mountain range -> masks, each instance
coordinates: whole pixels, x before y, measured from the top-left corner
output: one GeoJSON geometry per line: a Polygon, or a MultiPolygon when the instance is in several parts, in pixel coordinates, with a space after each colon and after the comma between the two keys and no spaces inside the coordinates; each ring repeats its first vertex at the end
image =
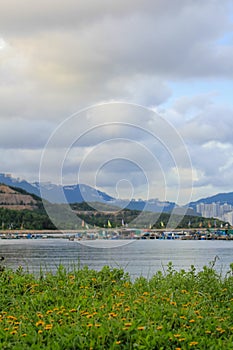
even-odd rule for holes
{"type": "Polygon", "coordinates": [[[171,212],[174,208],[179,207],[174,202],[164,201],[160,201],[156,199],[151,199],[147,201],[141,200],[126,200],[116,199],[103,192],[92,187],[84,184],[71,185],[63,186],[50,183],[37,183],[39,182],[29,183],[28,181],[13,177],[9,174],[0,173],[0,183],[15,187],[20,188],[30,193],[43,198],[52,203],[62,203],[66,202],[70,203],[93,202],[105,203],[116,207],[142,211],[143,210],[154,212],[171,212]]]}
{"type": "MultiPolygon", "coordinates": [[[[141,211],[125,209],[121,209],[110,204],[100,203],[91,203],[91,205],[85,202],[71,204],[67,206],[66,204],[52,204],[46,201],[46,210],[44,206],[42,199],[34,194],[30,194],[26,191],[18,187],[12,187],[5,184],[0,184],[0,222],[1,224],[0,231],[5,230],[12,232],[12,230],[16,231],[21,230],[40,230],[63,229],[67,230],[96,227],[109,227],[109,223],[112,228],[121,227],[130,224],[131,227],[140,228],[151,227],[149,228],[160,229],[162,221],[164,227],[170,224],[171,213],[158,213],[146,211],[142,213],[141,211]]],[[[180,228],[189,227],[192,223],[192,228],[196,228],[200,227],[200,222],[203,227],[209,227],[210,220],[199,216],[181,215],[174,215],[172,224],[180,228]]],[[[219,228],[223,221],[215,220],[219,228]]],[[[214,219],[211,219],[212,225],[214,224],[214,219]]]]}
{"type": "Polygon", "coordinates": [[[207,198],[202,198],[194,202],[190,202],[189,206],[194,209],[195,209],[198,204],[202,203],[206,204],[217,203],[217,202],[221,205],[223,205],[225,203],[233,205],[233,192],[229,192],[227,193],[219,193],[212,196],[206,197],[207,198]]]}
{"type": "MultiPolygon", "coordinates": [[[[80,184],[63,186],[50,183],[44,183],[42,184],[37,182],[31,183],[27,181],[12,177],[10,174],[0,173],[0,183],[6,184],[6,185],[20,188],[30,193],[43,198],[53,203],[62,203],[67,202],[69,203],[94,202],[104,203],[116,206],[120,208],[125,208],[133,210],[144,210],[154,212],[170,212],[175,209],[178,213],[182,208],[177,205],[173,202],[165,201],[159,201],[158,199],[140,200],[126,200],[116,199],[103,192],[85,184],[80,184]]],[[[233,192],[221,193],[194,201],[185,206],[190,208],[188,214],[192,215],[195,214],[196,205],[200,203],[210,204],[214,202],[220,202],[220,204],[227,203],[233,205],[233,192]]]]}

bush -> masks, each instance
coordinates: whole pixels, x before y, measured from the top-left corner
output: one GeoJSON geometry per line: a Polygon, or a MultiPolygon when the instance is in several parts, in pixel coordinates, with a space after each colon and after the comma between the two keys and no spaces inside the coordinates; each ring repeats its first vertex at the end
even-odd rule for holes
{"type": "Polygon", "coordinates": [[[131,281],[128,275],[121,269],[112,269],[107,266],[100,271],[91,270],[86,267],[74,269],[70,272],[61,265],[55,274],[41,272],[40,276],[35,276],[24,271],[20,267],[15,271],[6,269],[0,272],[0,282],[1,286],[0,295],[1,304],[0,319],[0,339],[1,349],[49,349],[53,350],[60,349],[161,349],[233,349],[233,329],[232,322],[233,300],[233,263],[226,276],[218,275],[211,264],[198,273],[192,265],[189,271],[175,271],[170,262],[164,272],[158,272],[149,280],[143,277],[131,281]]]}

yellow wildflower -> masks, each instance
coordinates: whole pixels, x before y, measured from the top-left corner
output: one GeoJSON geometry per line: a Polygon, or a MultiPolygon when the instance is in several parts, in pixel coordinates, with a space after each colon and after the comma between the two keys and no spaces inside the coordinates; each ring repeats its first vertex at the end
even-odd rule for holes
{"type": "Polygon", "coordinates": [[[51,330],[53,326],[52,324],[48,324],[43,328],[46,330],[51,330]]]}
{"type": "Polygon", "coordinates": [[[198,344],[198,342],[197,341],[193,341],[189,343],[190,346],[194,346],[198,344]]]}
{"type": "Polygon", "coordinates": [[[130,322],[123,324],[127,327],[133,326],[132,325],[132,323],[130,322]]]}
{"type": "Polygon", "coordinates": [[[221,333],[224,333],[226,331],[220,327],[218,327],[215,329],[221,333]]]}
{"type": "Polygon", "coordinates": [[[13,316],[10,315],[5,318],[12,320],[17,320],[17,318],[13,316]]]}
{"type": "Polygon", "coordinates": [[[88,315],[90,313],[86,312],[81,312],[82,316],[88,315]]]}

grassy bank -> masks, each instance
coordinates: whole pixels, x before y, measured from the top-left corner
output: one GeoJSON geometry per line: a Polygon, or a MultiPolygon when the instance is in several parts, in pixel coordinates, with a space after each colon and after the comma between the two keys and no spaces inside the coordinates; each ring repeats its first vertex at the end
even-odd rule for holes
{"type": "Polygon", "coordinates": [[[0,348],[12,350],[31,349],[65,349],[169,349],[233,349],[233,265],[229,268],[229,272],[225,277],[219,276],[211,266],[204,267],[202,271],[196,272],[194,266],[187,272],[183,271],[175,272],[171,263],[164,272],[158,272],[149,281],[141,277],[131,283],[129,276],[121,270],[105,267],[99,272],[85,268],[80,269],[70,272],[60,266],[55,276],[49,273],[43,274],[38,278],[19,269],[15,272],[7,270],[0,272],[0,348]]]}

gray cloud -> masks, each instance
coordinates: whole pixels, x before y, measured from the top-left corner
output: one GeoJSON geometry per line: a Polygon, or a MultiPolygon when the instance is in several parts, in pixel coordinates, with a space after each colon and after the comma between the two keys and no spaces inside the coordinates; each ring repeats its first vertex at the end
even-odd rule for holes
{"type": "Polygon", "coordinates": [[[122,18],[138,14],[142,15],[150,13],[157,19],[180,15],[184,15],[188,17],[197,15],[201,5],[202,14],[197,17],[204,17],[207,22],[209,17],[205,17],[207,10],[210,16],[217,13],[220,17],[226,11],[224,5],[229,1],[222,1],[220,5],[218,1],[211,1],[209,0],[204,3],[199,0],[195,1],[175,0],[171,2],[168,0],[145,1],[139,0],[129,0],[125,1],[121,0],[113,3],[106,0],[102,0],[95,4],[90,0],[69,0],[65,3],[59,3],[54,0],[47,1],[41,0],[40,3],[33,3],[29,0],[22,0],[19,7],[17,0],[10,0],[6,3],[1,4],[1,28],[12,32],[21,33],[26,31],[29,36],[31,32],[30,33],[29,29],[33,32],[36,30],[47,30],[56,28],[69,28],[74,26],[78,27],[91,22],[99,21],[106,17],[122,18]]]}
{"type": "Polygon", "coordinates": [[[204,111],[200,113],[194,118],[186,123],[181,129],[181,133],[182,135],[188,143],[192,142],[193,143],[204,144],[213,140],[218,141],[224,143],[233,143],[231,131],[233,127],[233,109],[228,108],[226,107],[208,106],[204,111]]]}
{"type": "Polygon", "coordinates": [[[54,127],[51,123],[38,121],[28,121],[23,119],[17,118],[12,118],[5,121],[3,117],[0,120],[0,148],[5,149],[13,149],[17,150],[30,149],[40,149],[45,147],[48,138],[50,134],[54,127]]]}
{"type": "MultiPolygon", "coordinates": [[[[232,1],[202,0],[155,0],[121,0],[114,2],[103,0],[96,2],[88,0],[70,0],[60,3],[54,0],[35,3],[28,0],[22,0],[20,6],[16,0],[10,0],[1,4],[0,19],[0,104],[0,144],[2,155],[2,170],[20,174],[27,173],[28,177],[37,179],[37,166],[41,152],[49,136],[63,120],[80,109],[96,103],[121,100],[158,108],[165,105],[164,117],[175,125],[187,145],[198,174],[196,186],[205,187],[209,180],[215,187],[220,173],[213,169],[210,159],[211,152],[216,151],[218,168],[223,168],[231,154],[232,108],[218,106],[215,101],[216,91],[189,97],[183,96],[175,101],[173,106],[166,105],[174,93],[169,83],[175,81],[196,82],[201,79],[209,82],[213,79],[232,79],[233,69],[233,47],[230,42],[220,42],[226,33],[233,30],[229,9],[232,1]],[[10,163],[10,159],[15,159],[15,172],[10,163]],[[217,176],[212,179],[210,175],[213,170],[217,176]],[[8,158],[14,150],[15,158],[8,158]]],[[[171,157],[153,138],[137,129],[114,128],[108,127],[82,137],[76,145],[80,155],[84,154],[102,140],[120,136],[139,141],[159,156],[161,166],[169,175],[167,181],[172,184],[176,183],[176,177],[172,170],[171,157]]],[[[121,113],[112,110],[97,117],[97,123],[125,120],[130,123],[144,125],[148,129],[164,135],[163,130],[158,129],[154,119],[142,114],[130,113],[122,119],[121,113]]],[[[81,134],[93,124],[85,116],[81,116],[75,130],[69,127],[56,139],[56,147],[61,149],[75,137],[75,132],[81,134]]],[[[176,146],[168,131],[167,142],[183,171],[189,173],[182,158],[182,147],[176,146]]],[[[67,174],[74,164],[80,164],[81,156],[74,161],[72,157],[67,164],[67,174]]],[[[53,174],[52,158],[46,174],[53,174]]],[[[110,156],[112,151],[108,148],[105,154],[110,156]]],[[[129,155],[133,154],[133,149],[127,149],[129,155]]],[[[230,164],[228,170],[232,170],[230,164]]]]}
{"type": "Polygon", "coordinates": [[[177,120],[177,127],[187,146],[192,162],[194,170],[194,184],[196,197],[200,197],[204,195],[210,195],[222,191],[232,191],[232,181],[231,181],[233,170],[233,144],[231,132],[233,125],[233,108],[213,104],[214,96],[204,94],[190,98],[184,97],[174,103],[174,109],[169,112],[170,118],[177,120]],[[190,111],[198,113],[190,118],[190,111]]]}

